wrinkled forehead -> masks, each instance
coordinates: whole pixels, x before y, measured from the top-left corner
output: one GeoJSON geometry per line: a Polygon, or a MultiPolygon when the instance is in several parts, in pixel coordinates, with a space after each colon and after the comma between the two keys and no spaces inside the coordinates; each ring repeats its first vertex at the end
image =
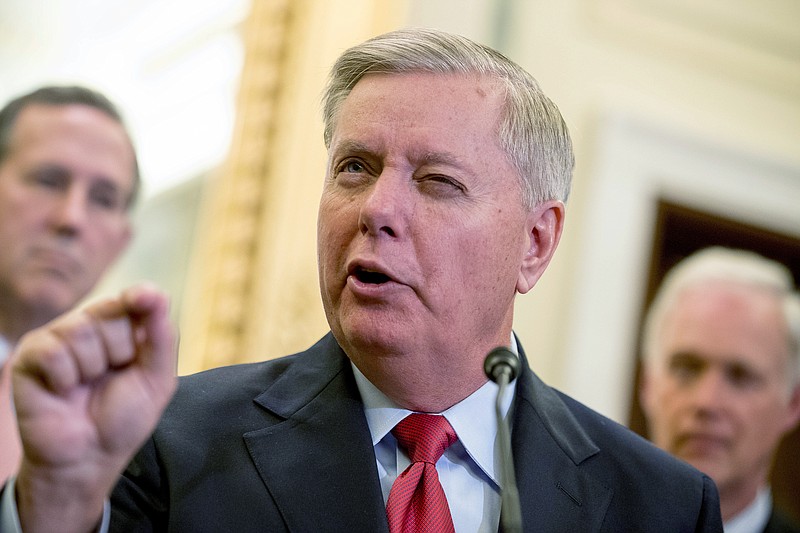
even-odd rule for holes
{"type": "Polygon", "coordinates": [[[443,74],[424,71],[395,73],[369,73],[364,75],[340,103],[333,118],[330,143],[345,124],[350,130],[355,125],[368,123],[390,125],[396,128],[415,127],[423,128],[449,124],[453,127],[452,134],[489,133],[490,139],[499,142],[499,132],[505,95],[501,85],[494,79],[474,74],[450,73],[443,74]]]}
{"type": "Polygon", "coordinates": [[[57,105],[33,103],[22,109],[16,119],[11,137],[12,141],[16,143],[45,139],[57,135],[70,134],[89,139],[94,143],[110,146],[115,145],[133,151],[131,142],[123,126],[119,121],[102,110],[85,104],[75,104],[57,105]]]}
{"type": "MultiPolygon", "coordinates": [[[[389,94],[399,91],[407,92],[410,88],[423,94],[435,86],[437,91],[449,91],[455,98],[465,83],[471,85],[476,93],[484,97],[487,104],[491,102],[493,108],[499,110],[504,107],[507,93],[507,86],[504,81],[487,74],[454,72],[434,72],[426,70],[407,70],[409,71],[391,72],[370,71],[362,74],[349,90],[342,94],[335,100],[331,115],[330,130],[334,132],[340,120],[343,108],[351,98],[353,94],[361,91],[365,85],[373,85],[378,79],[389,94]]],[[[426,99],[423,97],[417,100],[420,105],[424,104],[426,99]]]]}
{"type": "Polygon", "coordinates": [[[734,358],[736,354],[769,363],[780,363],[781,368],[791,363],[791,348],[790,335],[780,295],[772,290],[755,286],[726,282],[706,281],[686,287],[680,291],[665,318],[664,331],[668,337],[690,345],[703,346],[707,352],[727,353],[734,358]]]}

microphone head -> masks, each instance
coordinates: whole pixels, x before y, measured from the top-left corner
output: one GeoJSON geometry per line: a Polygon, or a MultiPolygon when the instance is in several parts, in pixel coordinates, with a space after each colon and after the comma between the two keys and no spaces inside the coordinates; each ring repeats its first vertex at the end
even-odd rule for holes
{"type": "Polygon", "coordinates": [[[508,373],[508,382],[512,381],[518,376],[520,363],[518,357],[511,351],[507,348],[502,346],[494,349],[488,354],[484,361],[484,370],[487,376],[493,381],[497,382],[500,375],[504,372],[508,373]]]}

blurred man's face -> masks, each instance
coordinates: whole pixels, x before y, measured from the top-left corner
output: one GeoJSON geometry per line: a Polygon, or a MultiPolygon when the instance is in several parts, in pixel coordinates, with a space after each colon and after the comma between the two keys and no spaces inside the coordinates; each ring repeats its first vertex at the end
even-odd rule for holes
{"type": "Polygon", "coordinates": [[[685,290],[666,318],[660,334],[656,358],[647,369],[642,399],[649,420],[652,438],[656,444],[708,474],[717,483],[723,501],[727,492],[749,487],[748,492],[753,492],[765,482],[774,450],[783,434],[793,427],[798,418],[800,399],[797,390],[792,391],[787,326],[781,313],[779,300],[771,293],[753,288],[713,283],[685,290]]]}
{"type": "Polygon", "coordinates": [[[83,105],[54,106],[37,104],[23,108],[17,119],[8,156],[0,165],[0,296],[5,310],[31,317],[33,327],[49,320],[73,306],[90,291],[106,269],[126,246],[131,232],[127,206],[134,184],[134,155],[128,138],[122,126],[99,110],[83,105]]]}

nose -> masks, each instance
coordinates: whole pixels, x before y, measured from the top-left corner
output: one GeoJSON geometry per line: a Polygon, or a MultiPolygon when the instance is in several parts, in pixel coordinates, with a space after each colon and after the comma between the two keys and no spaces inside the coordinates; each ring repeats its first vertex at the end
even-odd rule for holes
{"type": "Polygon", "coordinates": [[[412,192],[409,180],[390,170],[385,170],[365,191],[359,214],[359,228],[362,233],[375,236],[386,235],[392,237],[400,237],[406,233],[413,206],[412,192]]]}
{"type": "Polygon", "coordinates": [[[726,383],[723,374],[716,370],[706,370],[698,380],[694,384],[691,390],[686,393],[690,395],[690,401],[698,413],[707,416],[712,416],[721,411],[726,404],[726,383]]]}
{"type": "Polygon", "coordinates": [[[74,235],[78,233],[86,222],[88,215],[87,210],[88,208],[86,194],[77,185],[72,185],[60,195],[56,199],[51,212],[51,221],[54,228],[59,234],[68,235],[74,235]]]}

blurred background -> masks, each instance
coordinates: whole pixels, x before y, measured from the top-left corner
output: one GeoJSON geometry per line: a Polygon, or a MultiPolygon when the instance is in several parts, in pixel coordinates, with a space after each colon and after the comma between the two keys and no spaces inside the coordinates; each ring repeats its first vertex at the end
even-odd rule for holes
{"type": "MultiPolygon", "coordinates": [[[[800,278],[800,2],[793,0],[559,0],[1,0],[0,5],[0,99],[4,100],[43,83],[81,83],[103,91],[122,108],[138,150],[146,188],[136,211],[137,234],[132,247],[93,297],[145,278],[156,282],[172,294],[174,318],[181,323],[180,373],[187,373],[222,364],[265,359],[306,348],[327,331],[319,299],[315,260],[316,209],[325,167],[318,100],[327,70],[340,51],[375,34],[403,26],[429,26],[460,33],[497,48],[531,72],[562,111],[574,138],[577,164],[563,241],[548,272],[530,294],[518,299],[515,326],[541,378],[609,416],[644,433],[636,396],[639,318],[663,272],[682,257],[709,243],[751,248],[786,263],[800,278]]],[[[800,465],[795,461],[781,468],[800,480],[800,465]]]]}

